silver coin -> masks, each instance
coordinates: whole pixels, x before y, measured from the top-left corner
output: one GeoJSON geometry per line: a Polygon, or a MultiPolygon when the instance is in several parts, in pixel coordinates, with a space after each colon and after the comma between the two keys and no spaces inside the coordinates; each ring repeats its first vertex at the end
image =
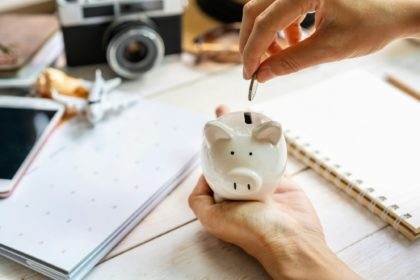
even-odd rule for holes
{"type": "Polygon", "coordinates": [[[249,88],[248,99],[250,101],[252,101],[255,97],[257,91],[258,85],[258,81],[256,80],[257,76],[257,70],[252,77],[249,88]]]}

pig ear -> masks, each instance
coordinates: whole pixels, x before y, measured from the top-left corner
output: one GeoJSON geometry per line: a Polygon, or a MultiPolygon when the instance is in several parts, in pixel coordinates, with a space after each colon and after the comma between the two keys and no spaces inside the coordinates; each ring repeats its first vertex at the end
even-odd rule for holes
{"type": "Polygon", "coordinates": [[[261,141],[267,141],[274,145],[276,145],[279,141],[282,135],[282,129],[280,124],[276,122],[272,121],[270,121],[264,123],[253,129],[253,136],[256,140],[261,141]]]}
{"type": "Polygon", "coordinates": [[[222,123],[218,121],[210,121],[205,125],[204,132],[206,138],[208,142],[209,143],[213,143],[217,141],[218,140],[228,140],[232,139],[233,135],[231,129],[222,123]]]}

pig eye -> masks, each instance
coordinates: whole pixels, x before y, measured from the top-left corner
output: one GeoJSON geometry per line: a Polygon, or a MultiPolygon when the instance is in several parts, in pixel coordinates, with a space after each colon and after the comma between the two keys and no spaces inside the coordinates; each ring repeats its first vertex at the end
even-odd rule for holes
{"type": "Polygon", "coordinates": [[[234,151],[231,151],[230,154],[233,155],[234,155],[234,151]]]}
{"type": "Polygon", "coordinates": [[[251,152],[249,152],[249,156],[252,156],[254,154],[251,152]]]}

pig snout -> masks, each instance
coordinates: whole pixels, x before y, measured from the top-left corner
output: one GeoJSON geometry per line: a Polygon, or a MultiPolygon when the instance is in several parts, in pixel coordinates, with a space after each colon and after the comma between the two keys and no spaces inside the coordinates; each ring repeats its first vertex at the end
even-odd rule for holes
{"type": "Polygon", "coordinates": [[[262,183],[262,179],[257,173],[250,169],[246,168],[238,167],[240,168],[235,168],[231,170],[228,174],[232,181],[232,185],[230,187],[230,191],[234,193],[241,194],[247,194],[257,192],[261,187],[262,183]]]}

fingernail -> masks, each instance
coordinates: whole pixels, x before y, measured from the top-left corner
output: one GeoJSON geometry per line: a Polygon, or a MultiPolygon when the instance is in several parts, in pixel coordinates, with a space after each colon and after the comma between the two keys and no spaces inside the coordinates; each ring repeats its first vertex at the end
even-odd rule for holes
{"type": "Polygon", "coordinates": [[[246,71],[244,66],[243,69],[243,78],[246,79],[246,71]]]}
{"type": "Polygon", "coordinates": [[[263,83],[275,77],[275,74],[272,72],[271,67],[264,67],[260,69],[259,68],[258,75],[258,81],[262,83],[263,83]]]}
{"type": "Polygon", "coordinates": [[[249,68],[245,68],[244,66],[244,70],[243,75],[245,80],[247,80],[251,79],[252,75],[253,74],[250,74],[249,68]]]}

